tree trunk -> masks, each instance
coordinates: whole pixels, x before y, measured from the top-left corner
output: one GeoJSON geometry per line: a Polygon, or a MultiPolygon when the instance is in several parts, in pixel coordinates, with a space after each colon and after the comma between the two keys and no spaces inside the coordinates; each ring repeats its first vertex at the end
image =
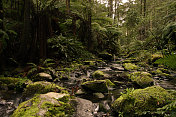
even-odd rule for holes
{"type": "Polygon", "coordinates": [[[91,51],[92,51],[93,48],[92,39],[91,24],[92,20],[91,21],[92,16],[91,7],[91,0],[89,0],[89,4],[88,13],[87,25],[88,25],[87,33],[88,39],[88,50],[91,51]]]}
{"type": "Polygon", "coordinates": [[[30,28],[31,30],[30,19],[30,0],[25,0],[24,3],[24,19],[23,23],[24,21],[23,30],[22,39],[20,43],[19,56],[21,62],[26,62],[28,59],[28,53],[29,47],[28,43],[29,43],[31,37],[31,33],[30,30],[31,32],[30,28]]]}
{"type": "Polygon", "coordinates": [[[72,21],[72,27],[73,35],[76,36],[76,20],[77,20],[75,16],[73,16],[72,21]]]}
{"type": "Polygon", "coordinates": [[[66,2],[67,14],[71,13],[70,12],[70,0],[66,0],[66,2]]]}
{"type": "MultiPolygon", "coordinates": [[[[0,0],[0,21],[1,19],[0,24],[0,30],[3,30],[4,29],[3,22],[2,23],[3,19],[3,7],[2,0],[0,0]]],[[[4,63],[3,56],[1,52],[2,52],[2,47],[3,49],[2,45],[3,47],[1,40],[0,41],[0,72],[3,71],[4,63]]],[[[1,39],[3,35],[0,35],[0,39],[1,39]]]]}
{"type": "Polygon", "coordinates": [[[109,1],[108,5],[109,3],[109,17],[112,18],[113,16],[113,0],[109,0],[108,3],[109,1]]]}
{"type": "Polygon", "coordinates": [[[46,11],[43,11],[43,13],[39,14],[39,18],[38,31],[39,48],[39,55],[40,59],[46,59],[47,55],[47,40],[51,34],[51,29],[52,31],[51,26],[51,20],[49,16],[47,14],[46,16],[46,11]],[[44,24],[46,25],[43,25],[44,24]]]}
{"type": "Polygon", "coordinates": [[[0,21],[1,19],[0,24],[0,29],[2,29],[3,31],[4,26],[3,25],[3,21],[2,23],[3,19],[3,16],[4,18],[3,13],[3,7],[2,0],[0,0],[0,21]]]}
{"type": "Polygon", "coordinates": [[[140,7],[141,5],[141,11],[140,11],[142,16],[143,12],[143,2],[142,1],[144,0],[141,0],[141,1],[140,5],[141,3],[140,7]]]}
{"type": "Polygon", "coordinates": [[[117,0],[115,0],[115,7],[114,20],[114,25],[116,23],[117,13],[117,0]]]}
{"type": "Polygon", "coordinates": [[[144,13],[144,17],[146,17],[146,0],[144,0],[144,11],[143,9],[144,13]]]}

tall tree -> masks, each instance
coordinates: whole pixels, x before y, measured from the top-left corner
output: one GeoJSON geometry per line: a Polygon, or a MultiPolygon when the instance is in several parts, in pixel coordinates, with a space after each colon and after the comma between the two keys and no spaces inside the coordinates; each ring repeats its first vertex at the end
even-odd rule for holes
{"type": "Polygon", "coordinates": [[[2,0],[0,0],[0,29],[3,29],[3,16],[4,18],[3,13],[3,7],[2,0]]]}
{"type": "Polygon", "coordinates": [[[70,12],[70,0],[66,0],[67,13],[68,15],[70,12]]]}
{"type": "Polygon", "coordinates": [[[109,17],[112,18],[113,16],[113,0],[109,0],[108,2],[109,8],[109,17]]]}
{"type": "Polygon", "coordinates": [[[91,51],[92,51],[93,47],[92,40],[92,30],[90,29],[92,29],[91,25],[92,21],[92,10],[91,12],[92,8],[91,10],[91,4],[92,4],[91,0],[88,0],[89,4],[88,7],[89,5],[88,10],[88,17],[87,21],[88,29],[87,28],[88,34],[87,33],[88,37],[88,50],[91,51]]]}
{"type": "MultiPolygon", "coordinates": [[[[3,22],[3,17],[4,19],[3,12],[3,7],[2,0],[0,0],[0,31],[4,29],[3,22]]],[[[2,40],[1,40],[3,35],[4,34],[0,33],[0,52],[1,54],[1,50],[3,45],[2,44],[2,40]]]]}
{"type": "Polygon", "coordinates": [[[19,54],[19,58],[21,62],[26,62],[24,61],[28,60],[28,56],[29,58],[28,54],[29,50],[29,46],[28,45],[31,37],[31,33],[30,31],[31,31],[30,16],[31,4],[31,0],[25,0],[24,3],[24,13],[23,28],[23,32],[21,41],[20,45],[19,54]]]}

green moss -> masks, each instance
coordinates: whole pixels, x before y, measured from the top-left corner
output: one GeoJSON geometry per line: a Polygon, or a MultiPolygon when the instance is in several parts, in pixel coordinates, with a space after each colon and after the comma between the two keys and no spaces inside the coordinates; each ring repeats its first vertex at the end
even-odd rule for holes
{"type": "Polygon", "coordinates": [[[59,101],[59,105],[55,105],[49,102],[45,102],[43,105],[44,108],[48,107],[47,108],[48,110],[46,114],[45,113],[45,117],[66,117],[71,116],[74,111],[73,107],[68,103],[65,103],[61,101],[59,101]]]}
{"type": "Polygon", "coordinates": [[[48,95],[42,94],[44,95],[39,95],[34,97],[31,99],[20,104],[18,108],[15,111],[12,116],[13,117],[37,117],[41,116],[50,117],[67,117],[71,115],[72,115],[73,111],[74,111],[72,106],[67,102],[57,101],[56,99],[46,96],[48,95]]]}
{"type": "Polygon", "coordinates": [[[144,89],[137,89],[130,92],[125,93],[127,94],[122,94],[112,105],[113,108],[115,112],[119,113],[120,112],[124,113],[124,117],[126,115],[134,116],[133,115],[137,114],[139,115],[143,113],[143,112],[150,111],[156,111],[157,108],[162,107],[170,102],[174,97],[164,89],[158,86],[151,86],[153,87],[148,87],[144,89]]]}
{"type": "Polygon", "coordinates": [[[29,96],[33,96],[35,94],[41,94],[49,92],[54,92],[69,93],[65,90],[64,89],[64,88],[57,85],[49,82],[39,81],[40,82],[35,82],[28,85],[27,86],[24,91],[23,94],[24,97],[29,96]]]}
{"type": "Polygon", "coordinates": [[[134,72],[130,74],[129,77],[131,81],[136,83],[142,87],[145,87],[153,85],[154,81],[151,77],[152,75],[150,73],[146,72],[134,72]]]}
{"type": "Polygon", "coordinates": [[[151,60],[152,63],[161,58],[163,58],[163,57],[162,53],[158,53],[160,52],[153,54],[151,60]]]}
{"type": "Polygon", "coordinates": [[[139,67],[134,64],[130,63],[124,63],[123,66],[126,70],[137,70],[138,68],[139,67]]]}
{"type": "Polygon", "coordinates": [[[19,80],[19,78],[5,77],[0,77],[0,81],[6,84],[12,84],[10,83],[14,84],[18,82],[19,80]]]}
{"type": "Polygon", "coordinates": [[[108,87],[112,87],[116,84],[114,84],[108,79],[106,80],[100,80],[90,81],[86,82],[81,85],[84,90],[90,92],[100,92],[104,93],[108,92],[108,87]]]}
{"type": "Polygon", "coordinates": [[[96,61],[84,61],[84,64],[87,65],[94,66],[96,63],[96,61]]]}
{"type": "Polygon", "coordinates": [[[123,63],[131,63],[131,60],[127,59],[128,60],[124,60],[123,63]]]}
{"type": "Polygon", "coordinates": [[[26,82],[30,81],[28,79],[24,78],[20,78],[6,77],[0,77],[1,86],[2,85],[9,87],[7,88],[14,90],[14,89],[18,91],[24,90],[23,89],[26,85],[25,86],[26,82]]]}
{"type": "Polygon", "coordinates": [[[92,74],[93,78],[101,78],[105,76],[105,73],[104,75],[103,71],[98,70],[96,71],[92,74]]]}
{"type": "Polygon", "coordinates": [[[69,95],[65,96],[61,97],[63,98],[59,98],[59,101],[61,101],[65,103],[69,102],[70,96],[71,95],[69,95]]]}
{"type": "Polygon", "coordinates": [[[42,100],[38,97],[40,96],[37,96],[33,98],[20,104],[17,109],[16,109],[11,117],[33,117],[37,115],[35,114],[39,112],[39,107],[38,109],[39,102],[42,100]]]}
{"type": "Polygon", "coordinates": [[[168,71],[168,70],[163,68],[159,68],[155,71],[153,71],[151,72],[160,76],[164,76],[168,78],[172,77],[168,74],[167,75],[168,71]],[[167,73],[164,73],[165,72],[167,73]]]}

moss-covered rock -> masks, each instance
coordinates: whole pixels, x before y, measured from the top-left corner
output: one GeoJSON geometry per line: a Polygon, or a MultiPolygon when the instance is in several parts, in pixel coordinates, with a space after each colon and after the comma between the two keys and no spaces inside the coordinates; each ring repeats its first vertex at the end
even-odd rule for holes
{"type": "Polygon", "coordinates": [[[105,77],[105,73],[102,71],[98,70],[96,71],[92,74],[93,78],[97,78],[98,79],[105,77]]]}
{"type": "Polygon", "coordinates": [[[134,72],[130,74],[129,77],[131,81],[136,83],[142,87],[146,87],[149,86],[154,85],[154,81],[151,77],[152,75],[150,73],[146,72],[134,72]]]}
{"type": "Polygon", "coordinates": [[[11,117],[44,117],[64,117],[72,115],[73,111],[73,109],[71,105],[69,104],[69,98],[68,94],[64,94],[56,93],[52,92],[52,94],[44,94],[38,95],[29,100],[24,102],[19,105],[17,109],[16,109],[11,117]],[[65,99],[66,98],[68,99],[66,102],[60,101],[64,99],[65,99]]]}
{"type": "Polygon", "coordinates": [[[153,87],[148,87],[144,89],[138,89],[129,91],[129,89],[126,94],[122,94],[117,100],[116,99],[112,105],[113,108],[115,112],[120,113],[124,113],[122,114],[126,117],[132,117],[136,115],[136,114],[139,115],[146,114],[144,113],[148,111],[151,112],[156,111],[157,108],[162,107],[167,104],[172,100],[173,100],[173,96],[164,89],[158,86],[151,86],[153,87]]]}
{"type": "Polygon", "coordinates": [[[128,71],[133,70],[137,70],[138,68],[139,67],[134,64],[130,63],[124,63],[123,66],[125,69],[126,70],[130,70],[128,71]]]}
{"type": "Polygon", "coordinates": [[[162,68],[158,68],[157,70],[151,72],[154,74],[158,75],[159,76],[163,76],[169,78],[171,78],[171,75],[167,74],[170,72],[166,69],[162,68]]]}
{"type": "Polygon", "coordinates": [[[53,81],[52,76],[49,74],[43,72],[36,74],[33,78],[32,76],[32,80],[35,81],[53,81]]]}
{"type": "Polygon", "coordinates": [[[36,82],[28,84],[25,89],[23,93],[23,97],[27,97],[31,96],[30,97],[34,95],[35,94],[43,94],[49,92],[56,92],[67,93],[67,92],[64,88],[57,85],[49,82],[39,81],[40,82],[36,82]]]}
{"type": "Polygon", "coordinates": [[[163,58],[163,56],[161,52],[157,52],[157,53],[151,55],[151,58],[147,61],[151,64],[157,64],[153,62],[155,62],[155,61],[161,58],[163,58]]]}
{"type": "Polygon", "coordinates": [[[90,81],[85,82],[80,86],[82,87],[84,91],[89,92],[99,92],[104,93],[108,92],[108,88],[111,87],[112,87],[116,84],[114,84],[108,79],[104,80],[100,80],[90,81]]]}
{"type": "Polygon", "coordinates": [[[20,91],[24,89],[22,88],[25,88],[28,82],[29,82],[31,81],[25,78],[20,78],[6,77],[0,77],[0,89],[4,89],[5,87],[5,89],[14,90],[20,91]]]}

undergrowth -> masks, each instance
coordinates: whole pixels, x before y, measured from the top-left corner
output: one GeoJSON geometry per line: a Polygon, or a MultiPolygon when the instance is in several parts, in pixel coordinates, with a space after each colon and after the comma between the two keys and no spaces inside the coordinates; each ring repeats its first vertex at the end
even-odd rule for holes
{"type": "Polygon", "coordinates": [[[159,59],[155,61],[156,64],[160,64],[165,65],[165,66],[174,70],[176,70],[176,55],[167,55],[169,56],[165,56],[164,58],[159,59]]]}

